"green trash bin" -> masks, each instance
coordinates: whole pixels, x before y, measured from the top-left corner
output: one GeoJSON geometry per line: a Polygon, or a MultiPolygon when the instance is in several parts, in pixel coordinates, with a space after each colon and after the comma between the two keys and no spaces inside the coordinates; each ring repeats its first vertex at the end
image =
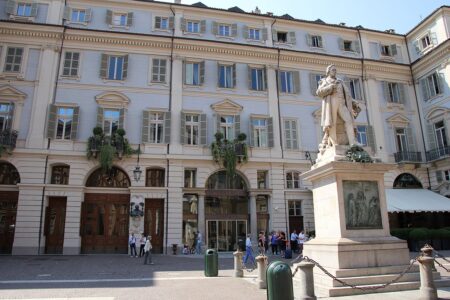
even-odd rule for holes
{"type": "Polygon", "coordinates": [[[267,287],[267,300],[294,300],[292,273],[291,269],[289,265],[283,262],[279,261],[275,261],[269,265],[266,271],[267,287]]]}
{"type": "Polygon", "coordinates": [[[207,249],[205,252],[205,268],[204,272],[206,277],[214,277],[218,276],[218,254],[216,250],[214,249],[207,249]]]}

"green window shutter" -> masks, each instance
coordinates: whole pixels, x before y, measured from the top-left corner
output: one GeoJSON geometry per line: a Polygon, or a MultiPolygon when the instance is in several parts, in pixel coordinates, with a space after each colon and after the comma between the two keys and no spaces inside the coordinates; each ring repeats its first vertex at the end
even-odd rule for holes
{"type": "Polygon", "coordinates": [[[273,118],[271,117],[269,118],[267,118],[267,123],[268,141],[268,147],[272,148],[273,146],[274,148],[274,137],[273,122],[273,118]]]}
{"type": "Polygon", "coordinates": [[[342,51],[343,51],[345,50],[344,45],[344,40],[342,38],[338,38],[339,49],[342,51]]]}
{"type": "Polygon", "coordinates": [[[133,25],[133,19],[134,15],[133,12],[129,12],[127,16],[127,26],[129,27],[133,25]]]}
{"type": "Polygon", "coordinates": [[[103,126],[104,112],[104,108],[102,107],[98,107],[97,112],[97,123],[96,127],[100,127],[100,128],[104,129],[103,126]]]}
{"type": "Polygon", "coordinates": [[[122,107],[119,111],[119,127],[120,129],[124,129],[125,112],[125,109],[123,108],[122,107]]]}
{"type": "Polygon", "coordinates": [[[91,22],[92,18],[92,9],[88,8],[90,9],[86,9],[85,12],[85,21],[87,22],[91,22]]]}
{"type": "Polygon", "coordinates": [[[309,47],[313,46],[312,45],[312,38],[311,34],[306,34],[306,42],[309,47]]]}
{"type": "Polygon", "coordinates": [[[405,93],[405,85],[403,84],[398,83],[397,85],[399,90],[399,96],[400,100],[399,98],[401,104],[404,104],[406,102],[405,93]]]}
{"type": "Polygon", "coordinates": [[[200,65],[200,85],[203,85],[204,84],[205,74],[205,61],[201,61],[203,62],[200,62],[199,67],[200,65]]]}
{"type": "Polygon", "coordinates": [[[56,105],[52,104],[50,104],[49,108],[47,126],[47,138],[54,139],[55,137],[56,128],[57,114],[58,107],[56,105]]]}
{"type": "Polygon", "coordinates": [[[14,0],[8,0],[6,4],[6,7],[5,12],[10,15],[16,15],[17,11],[16,13],[16,1],[14,0]]]}
{"type": "Polygon", "coordinates": [[[32,17],[36,17],[37,16],[38,8],[38,3],[32,3],[31,14],[30,16],[32,17]]]}
{"type": "Polygon", "coordinates": [[[67,5],[64,9],[64,14],[63,18],[66,20],[70,20],[71,18],[71,8],[68,6],[67,5]]]}
{"type": "Polygon", "coordinates": [[[406,127],[406,131],[408,146],[408,151],[413,152],[415,152],[416,151],[415,140],[412,128],[410,125],[407,129],[406,127]]]}
{"type": "Polygon", "coordinates": [[[435,132],[434,128],[434,124],[427,124],[427,132],[429,149],[427,150],[433,150],[437,148],[437,144],[435,132]]]}
{"type": "Polygon", "coordinates": [[[252,88],[252,75],[251,77],[252,68],[248,65],[247,65],[248,81],[248,87],[250,91],[252,88]]]}
{"type": "Polygon", "coordinates": [[[214,21],[212,23],[212,34],[217,35],[218,33],[218,23],[214,21]]]}
{"type": "Polygon", "coordinates": [[[72,119],[71,136],[71,140],[76,140],[77,138],[77,134],[79,122],[79,107],[77,106],[78,107],[74,107],[73,115],[72,119]]]}
{"type": "Polygon", "coordinates": [[[109,10],[109,8],[106,12],[106,18],[105,20],[107,24],[112,25],[112,18],[113,14],[112,10],[109,10]]]}
{"type": "Polygon", "coordinates": [[[173,17],[169,17],[169,20],[168,29],[173,30],[174,28],[174,17],[172,16],[173,17]]]}
{"type": "Polygon", "coordinates": [[[249,135],[249,144],[252,148],[253,147],[255,146],[254,139],[255,138],[254,131],[254,127],[253,122],[254,118],[250,118],[249,135]]]}
{"type": "Polygon", "coordinates": [[[384,97],[387,103],[388,102],[392,102],[392,99],[390,98],[389,87],[389,83],[385,81],[382,81],[383,93],[384,97]]]}
{"type": "Polygon", "coordinates": [[[263,86],[263,90],[267,90],[268,85],[267,82],[267,68],[268,67],[264,66],[263,71],[263,75],[264,81],[263,86]]]}
{"type": "Polygon", "coordinates": [[[392,44],[391,46],[390,44],[390,50],[392,55],[394,56],[398,54],[397,50],[397,46],[396,44],[392,44]]]}
{"type": "Polygon", "coordinates": [[[419,40],[416,40],[413,42],[413,46],[416,52],[416,54],[417,54],[419,55],[421,51],[419,44],[419,40]]]}
{"type": "Polygon", "coordinates": [[[265,41],[268,39],[268,32],[267,28],[263,28],[262,31],[262,40],[265,41]]]}
{"type": "Polygon", "coordinates": [[[122,76],[122,80],[126,80],[127,79],[128,71],[128,65],[129,55],[125,55],[123,58],[123,63],[122,76]]]}
{"type": "Polygon", "coordinates": [[[236,78],[237,76],[236,71],[237,65],[235,64],[233,64],[232,69],[232,73],[233,79],[232,77],[233,82],[233,86],[231,87],[236,88],[236,78]]]}
{"type": "Polygon", "coordinates": [[[361,53],[361,46],[359,41],[357,40],[356,40],[352,42],[352,48],[355,52],[360,53],[361,53]]]}
{"type": "Polygon", "coordinates": [[[296,33],[293,31],[289,32],[288,33],[288,41],[290,44],[294,44],[295,46],[296,42],[296,33]]]}
{"type": "Polygon", "coordinates": [[[216,115],[216,132],[220,132],[221,131],[220,129],[221,119],[221,115],[217,114],[216,115]]]}
{"type": "Polygon", "coordinates": [[[424,101],[428,101],[426,100],[430,99],[430,95],[426,78],[419,80],[419,84],[422,92],[422,94],[424,101]]]}
{"type": "Polygon", "coordinates": [[[367,126],[367,141],[368,145],[372,150],[372,151],[376,152],[376,145],[375,134],[372,126],[368,125],[370,126],[367,126]]]}
{"type": "Polygon", "coordinates": [[[247,25],[243,25],[242,32],[242,33],[244,39],[248,39],[249,34],[248,30],[249,30],[247,25]]]}
{"type": "Polygon", "coordinates": [[[318,85],[318,83],[316,79],[316,74],[312,73],[310,73],[310,84],[311,94],[315,96],[317,96],[316,93],[318,85]]]}
{"type": "Polygon", "coordinates": [[[200,31],[201,33],[205,33],[206,31],[206,20],[201,20],[200,25],[200,31]]]}
{"type": "Polygon", "coordinates": [[[142,140],[142,143],[147,143],[149,140],[149,115],[150,115],[149,111],[143,111],[142,132],[141,136],[142,140]]]}
{"type": "Polygon", "coordinates": [[[431,43],[436,46],[437,44],[438,46],[438,43],[437,36],[435,32],[433,32],[429,33],[429,34],[431,41],[431,43]]]}
{"type": "Polygon", "coordinates": [[[200,117],[200,140],[199,144],[202,145],[206,145],[207,143],[207,115],[205,114],[201,114],[200,117]]]}
{"type": "Polygon", "coordinates": [[[300,85],[300,75],[299,71],[292,71],[292,72],[294,87],[295,90],[294,91],[295,93],[300,94],[301,90],[300,85]]]}
{"type": "Polygon", "coordinates": [[[161,17],[157,16],[155,18],[155,27],[156,29],[160,29],[161,27],[161,17]]]}
{"type": "Polygon", "coordinates": [[[187,137],[185,133],[186,133],[186,114],[182,112],[181,111],[180,134],[180,143],[182,144],[186,144],[187,142],[187,137]]]}
{"type": "Polygon", "coordinates": [[[164,115],[164,143],[169,144],[170,144],[171,125],[171,112],[165,112],[164,115]]]}
{"type": "Polygon", "coordinates": [[[185,18],[181,18],[180,21],[180,27],[181,31],[185,31],[186,26],[186,22],[185,18]]]}
{"type": "Polygon", "coordinates": [[[240,115],[235,115],[234,120],[235,136],[235,138],[237,138],[241,131],[240,122],[240,115]]]}
{"type": "Polygon", "coordinates": [[[101,54],[101,59],[100,74],[100,78],[105,79],[107,78],[108,60],[108,55],[106,54],[101,54]]]}
{"type": "Polygon", "coordinates": [[[277,31],[274,29],[272,29],[272,40],[276,42],[277,40],[278,42],[278,38],[277,31]]]}
{"type": "Polygon", "coordinates": [[[437,170],[439,171],[436,171],[436,179],[438,183],[441,183],[443,180],[443,174],[441,170],[437,170]]]}
{"type": "Polygon", "coordinates": [[[237,24],[235,23],[234,22],[231,26],[231,36],[236,37],[237,35],[237,24]]]}

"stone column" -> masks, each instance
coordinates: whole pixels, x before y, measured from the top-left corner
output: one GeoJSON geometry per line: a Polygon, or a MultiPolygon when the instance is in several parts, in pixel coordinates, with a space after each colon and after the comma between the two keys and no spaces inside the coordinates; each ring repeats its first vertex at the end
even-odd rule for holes
{"type": "Polygon", "coordinates": [[[250,200],[250,229],[252,241],[253,245],[257,244],[258,238],[257,225],[257,221],[256,202],[256,196],[252,194],[250,196],[249,202],[250,200]]]}
{"type": "Polygon", "coordinates": [[[205,195],[201,194],[199,194],[198,197],[199,197],[198,202],[198,229],[201,233],[203,237],[205,246],[206,246],[206,239],[205,220],[205,195]]]}

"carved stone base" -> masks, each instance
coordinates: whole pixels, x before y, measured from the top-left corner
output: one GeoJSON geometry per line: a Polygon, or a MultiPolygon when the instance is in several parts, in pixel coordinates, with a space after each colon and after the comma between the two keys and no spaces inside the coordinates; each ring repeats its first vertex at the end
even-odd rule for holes
{"type": "Polygon", "coordinates": [[[321,152],[323,151],[320,151],[317,157],[316,162],[317,163],[312,166],[312,169],[314,169],[324,165],[330,162],[337,161],[346,161],[346,153],[350,146],[348,145],[335,145],[337,146],[332,146],[325,149],[324,150],[322,154],[321,152]]]}

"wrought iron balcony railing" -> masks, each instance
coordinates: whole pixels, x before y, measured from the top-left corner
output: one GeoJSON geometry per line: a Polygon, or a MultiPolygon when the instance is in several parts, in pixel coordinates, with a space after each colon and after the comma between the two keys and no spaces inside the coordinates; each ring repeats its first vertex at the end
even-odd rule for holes
{"type": "Polygon", "coordinates": [[[0,131],[0,145],[1,145],[6,148],[9,148],[9,150],[13,150],[16,146],[16,143],[18,135],[18,131],[14,130],[2,130],[4,131],[0,131]]]}
{"type": "Polygon", "coordinates": [[[433,161],[450,155],[450,146],[443,146],[445,147],[441,147],[427,151],[426,152],[426,157],[427,161],[433,161]]]}
{"type": "Polygon", "coordinates": [[[397,163],[404,162],[422,162],[422,157],[421,152],[413,152],[407,151],[404,151],[400,152],[394,153],[395,162],[397,163]]]}

